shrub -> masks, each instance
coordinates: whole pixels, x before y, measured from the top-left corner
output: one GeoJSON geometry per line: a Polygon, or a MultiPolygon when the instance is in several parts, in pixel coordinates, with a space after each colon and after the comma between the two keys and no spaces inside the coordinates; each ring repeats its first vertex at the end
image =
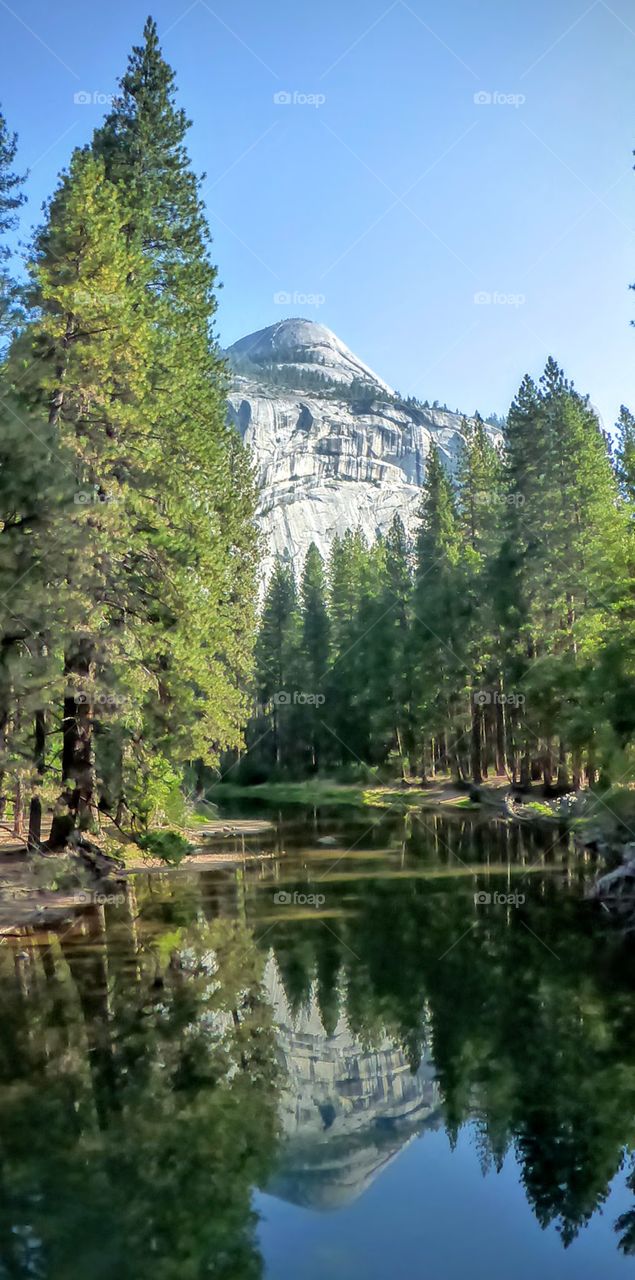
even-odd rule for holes
{"type": "Polygon", "coordinates": [[[178,832],[170,830],[164,831],[151,831],[137,836],[136,842],[140,848],[163,861],[168,865],[178,866],[184,857],[193,852],[194,846],[183,836],[178,832]]]}

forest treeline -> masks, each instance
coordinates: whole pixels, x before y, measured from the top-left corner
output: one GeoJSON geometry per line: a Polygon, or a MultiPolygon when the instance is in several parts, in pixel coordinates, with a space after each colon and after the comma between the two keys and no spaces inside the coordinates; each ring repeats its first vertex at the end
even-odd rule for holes
{"type": "Polygon", "coordinates": [[[184,782],[206,779],[205,767],[237,762],[244,781],[366,766],[425,780],[445,770],[477,782],[492,769],[558,786],[622,778],[631,769],[635,710],[633,635],[633,504],[635,500],[635,421],[624,408],[614,455],[591,406],[551,359],[538,386],[526,378],[502,427],[504,447],[498,452],[481,420],[465,422],[466,445],[454,479],[431,450],[416,539],[411,543],[398,517],[388,535],[369,548],[354,529],[336,538],[328,566],[312,547],[298,585],[287,563],[278,563],[268,588],[253,662],[259,548],[255,520],[255,481],[248,453],[226,418],[228,373],[214,337],[217,279],[200,190],[185,147],[189,122],[177,104],[174,78],[149,19],[106,116],[88,145],[74,152],[22,262],[10,252],[23,193],[15,136],[0,115],[0,819],[39,848],[45,813],[53,815],[49,847],[63,847],[75,830],[95,828],[104,813],[129,831],[183,815],[184,782]]]}
{"type": "Polygon", "coordinates": [[[614,446],[606,436],[587,397],[580,395],[551,357],[538,384],[526,376],[503,424],[500,448],[479,418],[464,422],[464,444],[453,476],[433,446],[428,461],[416,534],[410,539],[397,515],[387,535],[369,546],[355,529],[335,538],[327,566],[312,544],[298,585],[289,561],[278,560],[270,579],[257,642],[257,705],[248,732],[249,751],[236,770],[245,782],[366,766],[425,781],[442,772],[478,783],[490,773],[506,774],[521,786],[540,779],[548,789],[617,783],[631,773],[635,727],[635,652],[634,607],[635,419],[623,407],[614,446]]]}
{"type": "Polygon", "coordinates": [[[0,116],[0,197],[2,362],[0,366],[0,822],[9,803],[15,831],[39,846],[44,809],[54,810],[50,846],[62,847],[76,827],[93,828],[101,812],[132,829],[179,806],[184,770],[192,759],[211,763],[240,740],[253,639],[257,537],[254,522],[254,481],[248,456],[226,420],[226,372],[213,333],[217,283],[198,180],[191,168],[185,144],[189,121],[176,103],[174,74],[161,55],[154,21],[147,20],[143,44],[134,48],[110,110],[89,145],[75,151],[21,265],[8,251],[24,188],[16,165],[16,139],[0,116]]]}

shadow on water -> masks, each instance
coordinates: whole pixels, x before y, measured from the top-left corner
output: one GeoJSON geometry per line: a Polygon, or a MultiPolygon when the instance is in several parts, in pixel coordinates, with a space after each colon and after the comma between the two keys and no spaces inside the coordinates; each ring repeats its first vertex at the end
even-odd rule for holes
{"type": "MultiPolygon", "coordinates": [[[[231,867],[138,875],[117,904],[91,905],[59,933],[29,930],[0,947],[0,1278],[124,1277],[158,1280],[205,1276],[241,1280],[266,1274],[253,1193],[259,1187],[286,1203],[338,1216],[373,1190],[375,1216],[394,1161],[414,1137],[441,1131],[453,1146],[468,1129],[484,1170],[495,1174],[510,1156],[534,1220],[558,1231],[560,1252],[600,1210],[620,1169],[635,1194],[635,963],[632,952],[593,916],[582,895],[594,868],[574,854],[565,835],[536,836],[516,826],[416,815],[297,814],[293,810],[259,846],[268,856],[231,867]]],[[[635,1210],[614,1214],[610,1256],[635,1252],[635,1210]]],[[[510,1274],[514,1258],[500,1256],[500,1274],[510,1274]]],[[[408,1268],[395,1241],[394,1262],[408,1268]]]]}

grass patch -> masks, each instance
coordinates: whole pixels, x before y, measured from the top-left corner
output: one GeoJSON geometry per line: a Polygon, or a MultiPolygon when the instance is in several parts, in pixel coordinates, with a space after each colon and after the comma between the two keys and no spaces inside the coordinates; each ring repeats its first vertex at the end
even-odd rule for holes
{"type": "Polygon", "coordinates": [[[538,801],[529,801],[523,804],[523,809],[542,818],[561,821],[561,815],[557,814],[548,804],[538,801]]]}
{"type": "Polygon", "coordinates": [[[433,789],[379,785],[370,788],[368,782],[340,783],[331,779],[312,779],[300,782],[272,782],[247,786],[221,782],[207,792],[208,798],[215,803],[224,800],[258,800],[269,804],[314,806],[329,805],[346,805],[361,808],[377,808],[405,813],[427,807],[439,807],[479,813],[481,807],[465,795],[446,795],[443,782],[433,789]]]}
{"type": "Polygon", "coordinates": [[[363,805],[367,784],[349,785],[326,780],[310,780],[302,782],[276,782],[245,786],[222,782],[207,792],[207,798],[215,803],[224,799],[259,800],[266,802],[291,805],[296,804],[307,805],[336,804],[363,805]]]}

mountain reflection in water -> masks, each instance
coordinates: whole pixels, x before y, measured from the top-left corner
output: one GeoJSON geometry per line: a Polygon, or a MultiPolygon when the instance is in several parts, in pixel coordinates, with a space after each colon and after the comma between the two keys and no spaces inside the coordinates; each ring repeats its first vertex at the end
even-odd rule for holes
{"type": "Polygon", "coordinates": [[[635,1248],[635,966],[631,948],[592,915],[582,893],[593,871],[560,837],[540,839],[503,824],[387,817],[368,827],[313,813],[306,821],[284,819],[256,857],[243,865],[137,876],[120,903],[88,907],[57,930],[6,931],[0,952],[0,1278],[167,1280],[201,1276],[235,1280],[416,1274],[424,1252],[438,1276],[463,1275],[477,1255],[486,1275],[612,1276],[622,1272],[635,1248]],[[481,1240],[473,1206],[507,1217],[511,1234],[481,1240]],[[378,1241],[391,1236],[390,1269],[378,1241]],[[327,833],[338,841],[328,852],[318,841],[327,833]]]}
{"type": "Polygon", "coordinates": [[[428,1056],[413,1073],[404,1054],[385,1037],[373,1048],[366,1048],[352,1036],[343,1013],[331,1035],[325,1035],[315,994],[294,1019],[273,956],[266,967],[265,989],[273,1007],[283,1071],[279,1111],[286,1141],[281,1166],[268,1188],[273,1194],[313,1208],[333,1209],[357,1198],[413,1135],[442,1123],[439,1092],[433,1062],[428,1056]]]}

